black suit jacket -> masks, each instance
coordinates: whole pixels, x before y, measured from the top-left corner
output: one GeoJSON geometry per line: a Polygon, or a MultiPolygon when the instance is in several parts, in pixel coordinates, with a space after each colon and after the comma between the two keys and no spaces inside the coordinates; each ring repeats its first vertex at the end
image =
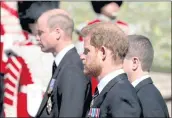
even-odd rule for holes
{"type": "Polygon", "coordinates": [[[4,74],[2,73],[0,73],[0,117],[3,117],[3,103],[4,89],[4,81],[3,83],[4,78],[4,74]]]}
{"type": "Polygon", "coordinates": [[[159,91],[154,85],[151,79],[152,78],[148,78],[142,81],[135,87],[138,97],[140,101],[141,106],[143,113],[142,112],[142,117],[169,117],[169,115],[167,107],[165,102],[162,96],[159,91]]]}
{"type": "Polygon", "coordinates": [[[83,65],[77,52],[75,48],[74,48],[70,50],[69,50],[66,55],[65,55],[57,68],[55,74],[52,76],[57,79],[56,80],[52,93],[52,102],[53,106],[52,111],[50,115],[47,114],[46,107],[48,98],[47,93],[47,91],[45,94],[39,110],[38,109],[37,117],[85,117],[90,105],[91,99],[92,99],[91,92],[91,83],[89,79],[84,75],[83,70],[83,65]]]}
{"type": "Polygon", "coordinates": [[[95,100],[93,104],[92,108],[100,108],[100,112],[99,117],[140,117],[141,111],[141,110],[138,99],[136,93],[135,89],[132,86],[128,80],[127,75],[124,73],[119,75],[110,81],[101,92],[95,100]]]}

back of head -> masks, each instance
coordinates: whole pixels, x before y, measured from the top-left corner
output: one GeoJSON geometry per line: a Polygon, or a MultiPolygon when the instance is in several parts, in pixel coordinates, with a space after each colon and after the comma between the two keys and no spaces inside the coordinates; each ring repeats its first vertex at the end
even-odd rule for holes
{"type": "Polygon", "coordinates": [[[69,14],[65,11],[61,9],[54,9],[50,10],[42,14],[41,17],[46,16],[47,20],[47,24],[50,29],[51,30],[52,30],[58,26],[59,28],[60,26],[60,30],[61,28],[66,34],[67,35],[71,37],[74,29],[74,23],[72,19],[69,14]]]}
{"type": "Polygon", "coordinates": [[[74,23],[72,19],[68,16],[63,14],[55,14],[51,16],[48,18],[48,25],[50,29],[53,29],[57,26],[61,28],[68,36],[72,37],[72,34],[74,30],[74,23]]]}
{"type": "Polygon", "coordinates": [[[92,29],[91,33],[91,37],[90,44],[95,47],[97,48],[101,48],[103,46],[110,50],[112,55],[112,57],[115,62],[116,63],[121,64],[123,61],[124,57],[125,57],[128,50],[128,42],[127,37],[123,31],[118,27],[114,24],[113,23],[101,22],[102,23],[97,23],[92,29]]]}
{"type": "Polygon", "coordinates": [[[141,62],[142,70],[145,71],[149,72],[152,65],[153,60],[154,56],[154,51],[152,45],[150,41],[147,37],[140,35],[130,35],[128,36],[129,44],[129,50],[126,56],[126,58],[138,57],[141,62]]]}

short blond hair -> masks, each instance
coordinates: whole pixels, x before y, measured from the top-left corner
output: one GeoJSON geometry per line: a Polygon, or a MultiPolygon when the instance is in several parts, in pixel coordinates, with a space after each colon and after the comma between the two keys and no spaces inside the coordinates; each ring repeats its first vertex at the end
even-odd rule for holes
{"type": "Polygon", "coordinates": [[[72,19],[68,16],[64,14],[55,14],[51,15],[48,19],[48,24],[49,28],[53,29],[55,27],[58,25],[64,32],[70,36],[72,36],[72,34],[74,30],[74,23],[72,19]]]}

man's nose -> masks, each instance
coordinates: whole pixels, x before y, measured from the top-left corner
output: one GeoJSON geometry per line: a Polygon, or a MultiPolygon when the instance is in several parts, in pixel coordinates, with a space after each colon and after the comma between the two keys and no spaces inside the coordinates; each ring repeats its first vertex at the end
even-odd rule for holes
{"type": "Polygon", "coordinates": [[[85,55],[84,54],[80,54],[80,59],[83,60],[85,59],[85,55]]]}
{"type": "Polygon", "coordinates": [[[40,41],[40,38],[37,34],[36,36],[36,40],[39,41],[40,41]]]}

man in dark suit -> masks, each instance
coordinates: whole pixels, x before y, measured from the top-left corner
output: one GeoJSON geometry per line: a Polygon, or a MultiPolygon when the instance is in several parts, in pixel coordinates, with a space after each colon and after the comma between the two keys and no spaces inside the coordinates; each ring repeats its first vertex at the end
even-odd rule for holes
{"type": "Polygon", "coordinates": [[[3,82],[4,78],[3,80],[4,74],[0,72],[0,117],[3,117],[3,104],[4,90],[4,84],[3,82]]]}
{"type": "Polygon", "coordinates": [[[123,60],[127,52],[128,48],[128,42],[127,37],[122,30],[119,29],[115,24],[111,23],[110,23],[100,22],[102,23],[97,23],[92,26],[93,25],[88,26],[82,30],[82,33],[84,41],[84,52],[80,57],[82,60],[84,64],[84,73],[87,75],[95,77],[98,79],[98,83],[95,94],[92,101],[89,112],[88,113],[88,117],[139,117],[141,111],[137,97],[135,89],[132,86],[128,80],[127,76],[124,72],[122,68],[123,64],[123,60]]]}
{"type": "Polygon", "coordinates": [[[159,91],[155,86],[152,81],[150,75],[149,76],[150,69],[152,65],[154,55],[154,51],[151,43],[147,37],[140,35],[130,35],[128,36],[129,42],[129,50],[124,60],[124,69],[126,72],[128,76],[129,80],[135,88],[137,92],[137,94],[139,98],[142,110],[142,117],[169,117],[169,115],[167,107],[165,101],[164,101],[162,96],[159,91]]]}
{"type": "Polygon", "coordinates": [[[83,65],[77,52],[72,42],[72,34],[74,27],[73,21],[67,12],[63,10],[59,9],[54,9],[43,13],[37,20],[37,29],[38,31],[37,38],[42,51],[45,52],[50,52],[54,55],[55,59],[53,66],[53,75],[49,85],[45,94],[39,110],[38,109],[37,117],[85,117],[87,111],[89,107],[91,100],[91,84],[89,79],[84,75],[83,70],[83,65]]]}

